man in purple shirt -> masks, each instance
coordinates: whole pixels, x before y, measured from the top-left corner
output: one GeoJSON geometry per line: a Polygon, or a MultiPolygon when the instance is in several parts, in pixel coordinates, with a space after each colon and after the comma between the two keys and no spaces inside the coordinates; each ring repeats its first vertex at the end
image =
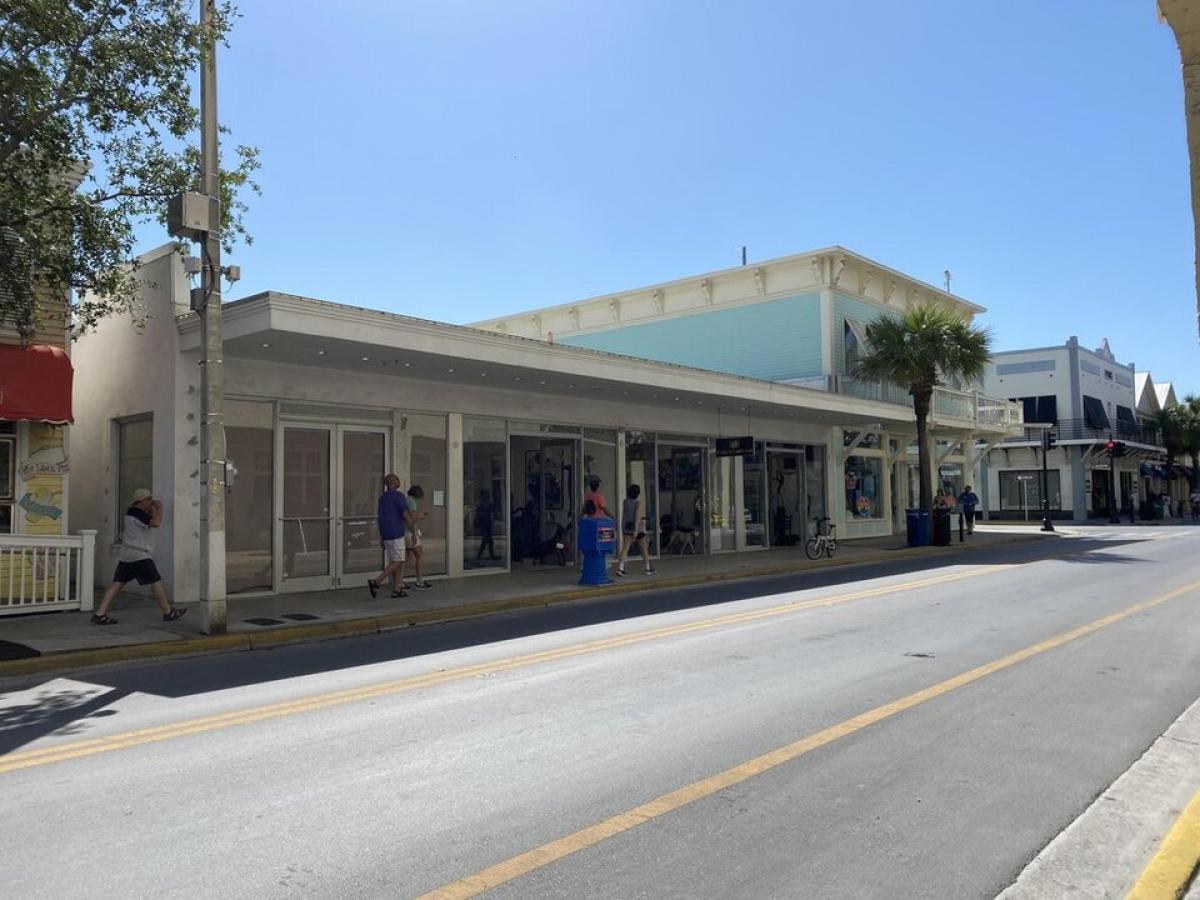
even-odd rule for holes
{"type": "Polygon", "coordinates": [[[396,474],[387,474],[384,479],[385,488],[378,501],[378,526],[386,561],[385,569],[376,577],[368,580],[368,587],[372,598],[376,597],[382,584],[390,577],[393,583],[392,598],[406,597],[407,593],[403,590],[402,575],[405,557],[405,527],[411,527],[411,518],[405,494],[400,489],[400,480],[396,474]]]}

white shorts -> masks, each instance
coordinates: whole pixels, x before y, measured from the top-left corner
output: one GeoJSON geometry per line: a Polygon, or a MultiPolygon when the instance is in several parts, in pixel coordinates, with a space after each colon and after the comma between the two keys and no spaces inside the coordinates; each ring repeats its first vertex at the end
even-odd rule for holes
{"type": "Polygon", "coordinates": [[[404,562],[405,558],[405,538],[399,538],[397,539],[383,540],[382,542],[386,557],[388,563],[404,562]]]}
{"type": "Polygon", "coordinates": [[[419,548],[421,545],[421,534],[419,530],[411,530],[406,532],[404,540],[406,548],[419,548]]]}

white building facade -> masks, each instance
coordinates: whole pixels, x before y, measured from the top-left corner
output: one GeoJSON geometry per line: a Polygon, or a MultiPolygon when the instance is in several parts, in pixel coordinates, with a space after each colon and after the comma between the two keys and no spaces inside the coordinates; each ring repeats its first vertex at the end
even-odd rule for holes
{"type": "Polygon", "coordinates": [[[995,353],[984,378],[985,391],[1021,403],[1027,430],[1023,435],[1008,438],[989,451],[985,463],[980,494],[986,518],[1039,520],[1041,513],[1041,431],[1048,428],[1056,442],[1047,459],[1049,504],[1052,517],[1081,521],[1140,511],[1150,489],[1145,468],[1161,462],[1164,453],[1155,429],[1140,417],[1135,366],[1118,362],[1105,340],[1097,350],[1085,349],[1074,335],[1063,345],[995,353]],[[1125,453],[1113,458],[1107,446],[1110,439],[1125,453]]]}
{"type": "MultiPolygon", "coordinates": [[[[574,529],[589,476],[599,477],[611,511],[617,510],[629,484],[642,487],[653,554],[705,554],[795,544],[812,532],[814,519],[827,515],[853,536],[888,534],[903,526],[910,439],[915,430],[911,405],[845,376],[797,379],[792,383],[565,344],[551,339],[439,323],[271,292],[225,304],[223,330],[229,479],[226,530],[227,582],[230,596],[360,586],[382,564],[374,510],[383,474],[394,470],[405,485],[421,485],[428,517],[422,524],[427,574],[457,576],[529,564],[547,542],[563,542],[574,559],[574,529]]],[[[189,286],[177,248],[169,244],[144,258],[146,328],[139,330],[119,316],[77,343],[75,466],[96,476],[77,483],[70,496],[73,520],[97,529],[97,574],[103,581],[112,573],[123,509],[133,489],[148,486],[167,503],[157,559],[176,600],[195,601],[199,576],[199,322],[187,307],[189,286]]],[[[877,268],[869,279],[824,253],[815,265],[806,257],[702,277],[715,297],[737,308],[744,285],[759,300],[798,270],[828,280],[860,278],[862,317],[926,298],[877,268]]],[[[970,393],[943,391],[934,403],[943,457],[970,469],[975,438],[982,433],[998,439],[1021,425],[1018,407],[970,393]]],[[[836,300],[818,295],[818,337],[810,338],[822,367],[849,350],[833,340],[836,300]]]]}

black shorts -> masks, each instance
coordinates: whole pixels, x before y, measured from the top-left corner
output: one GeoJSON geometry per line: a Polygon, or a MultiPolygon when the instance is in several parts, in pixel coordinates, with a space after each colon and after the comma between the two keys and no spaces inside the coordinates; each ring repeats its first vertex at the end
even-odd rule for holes
{"type": "Polygon", "coordinates": [[[140,586],[150,585],[160,582],[162,579],[152,559],[149,558],[133,562],[118,562],[112,581],[120,583],[127,583],[136,580],[140,586]]]}

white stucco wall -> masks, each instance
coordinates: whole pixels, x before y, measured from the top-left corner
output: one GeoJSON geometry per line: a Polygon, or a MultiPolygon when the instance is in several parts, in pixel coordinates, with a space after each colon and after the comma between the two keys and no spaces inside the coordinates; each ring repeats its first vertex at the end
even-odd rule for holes
{"type": "Polygon", "coordinates": [[[198,566],[184,546],[198,523],[198,511],[191,511],[187,491],[180,488],[198,468],[198,450],[187,425],[195,426],[196,369],[177,353],[178,337],[174,316],[185,309],[187,284],[179,257],[171,244],[145,255],[140,275],[146,282],[139,316],[145,319],[144,327],[138,327],[128,313],[104,319],[95,331],[78,339],[73,352],[75,421],[72,445],[73,478],[70,505],[73,528],[94,528],[98,531],[96,549],[97,585],[107,585],[116,562],[119,515],[127,498],[117,498],[116,420],[150,413],[153,417],[153,484],[148,486],[164,503],[164,522],[156,536],[155,557],[170,596],[183,602],[196,599],[198,566]]]}

